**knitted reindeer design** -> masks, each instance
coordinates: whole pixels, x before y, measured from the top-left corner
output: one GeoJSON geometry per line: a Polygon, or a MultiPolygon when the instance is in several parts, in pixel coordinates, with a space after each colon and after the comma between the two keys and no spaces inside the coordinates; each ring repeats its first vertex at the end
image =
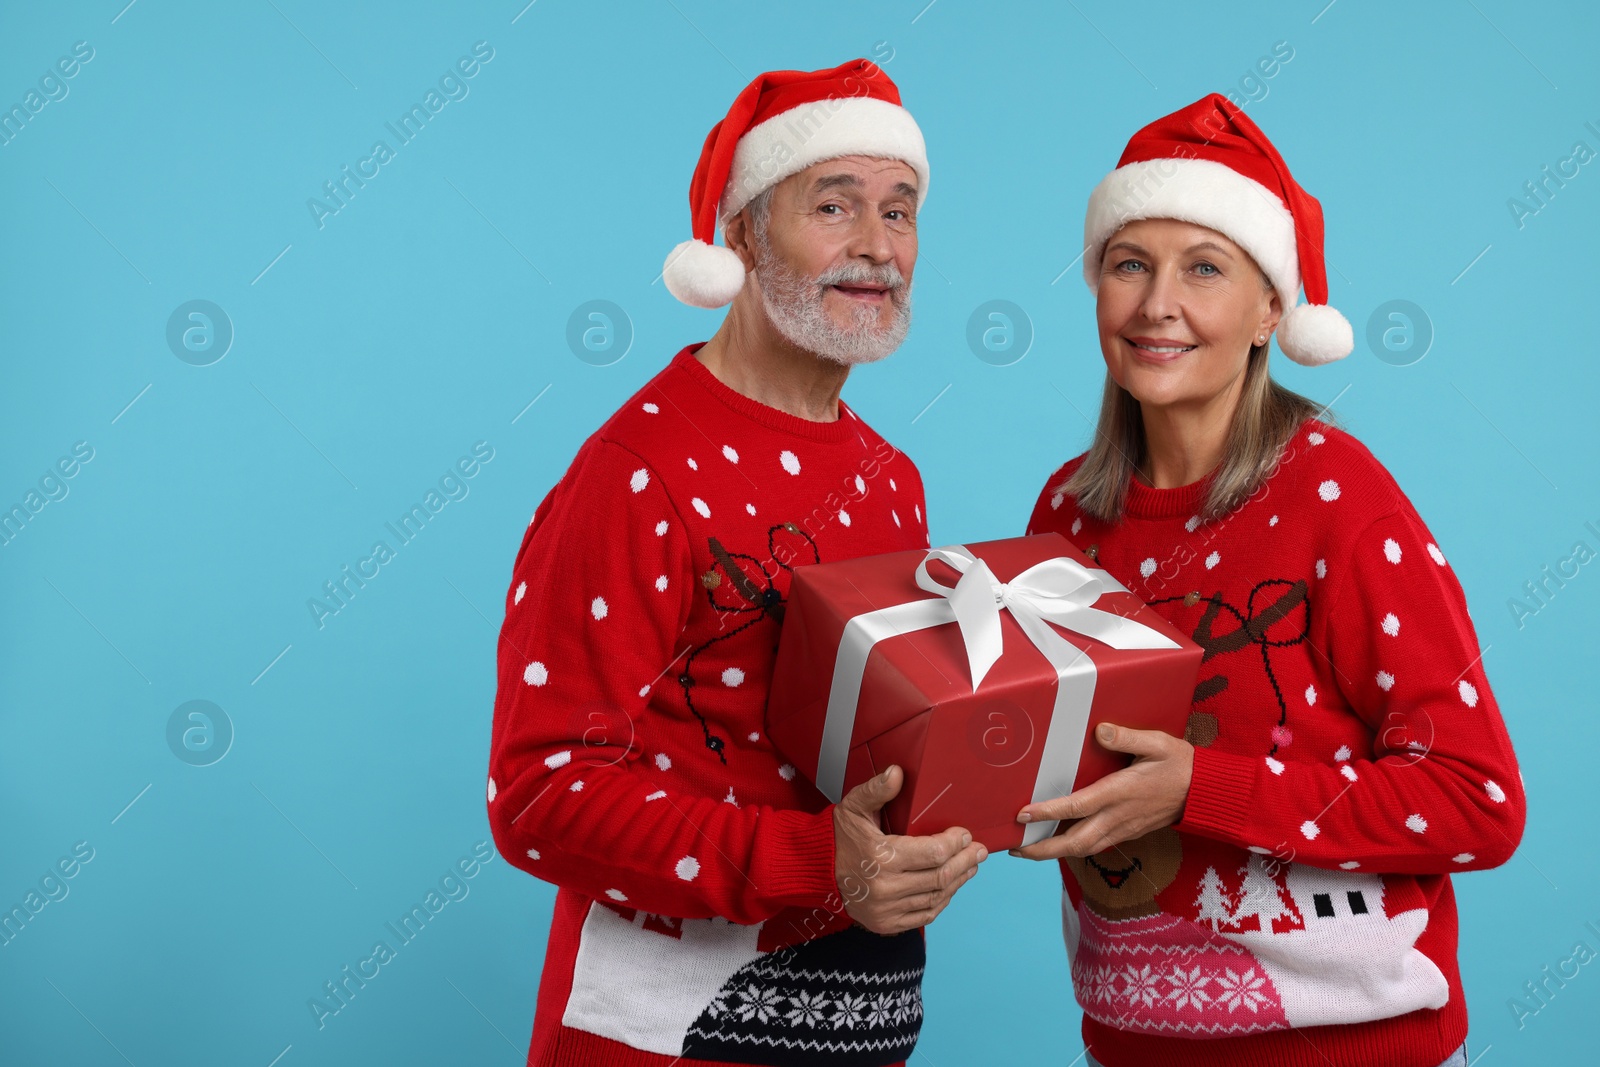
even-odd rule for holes
{"type": "Polygon", "coordinates": [[[700,723],[706,744],[726,766],[726,741],[711,730],[707,721],[694,704],[693,693],[696,682],[692,670],[697,656],[712,646],[770,618],[781,625],[786,607],[786,577],[781,590],[776,579],[793,571],[792,562],[820,563],[820,554],[812,537],[795,523],[787,522],[771,526],[767,532],[767,560],[748,554],[728,551],[715,536],[708,538],[708,547],[714,563],[699,579],[711,605],[725,621],[728,616],[752,616],[735,626],[691,649],[677,679],[689,709],[700,723]]]}
{"type": "MultiPolygon", "coordinates": [[[[1202,663],[1248,648],[1258,648],[1263,668],[1280,710],[1267,755],[1275,756],[1280,748],[1293,740],[1287,722],[1287,704],[1272,665],[1272,650],[1297,645],[1307,640],[1309,629],[1309,598],[1305,580],[1266,579],[1253,586],[1243,609],[1227,602],[1219,591],[1204,599],[1207,605],[1191,636],[1204,650],[1202,663]],[[1218,622],[1225,612],[1234,620],[1234,627],[1218,633],[1218,622]]],[[[1185,739],[1203,747],[1215,740],[1218,726],[1216,716],[1203,711],[1191,713],[1185,739]]],[[[1198,705],[1228,690],[1229,678],[1219,672],[1197,684],[1192,701],[1198,705]]],[[[1181,601],[1193,607],[1203,599],[1194,593],[1151,601],[1152,605],[1181,601]]]]}

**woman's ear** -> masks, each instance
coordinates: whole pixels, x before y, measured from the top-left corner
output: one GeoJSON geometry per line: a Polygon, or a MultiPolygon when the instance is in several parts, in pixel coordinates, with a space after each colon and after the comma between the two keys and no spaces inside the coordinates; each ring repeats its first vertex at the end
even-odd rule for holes
{"type": "Polygon", "coordinates": [[[1277,326],[1284,312],[1276,287],[1269,287],[1267,294],[1268,300],[1258,328],[1257,336],[1270,336],[1277,326]]]}

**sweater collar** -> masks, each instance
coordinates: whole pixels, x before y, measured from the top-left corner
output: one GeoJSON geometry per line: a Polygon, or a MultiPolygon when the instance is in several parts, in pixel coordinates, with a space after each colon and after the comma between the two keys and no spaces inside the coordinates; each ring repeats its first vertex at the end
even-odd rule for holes
{"type": "Polygon", "coordinates": [[[856,432],[853,424],[857,419],[841,398],[839,402],[840,417],[830,422],[818,422],[806,419],[767,405],[743,395],[725,384],[694,356],[705,342],[685,346],[674,356],[670,366],[684,374],[730,409],[777,432],[824,442],[840,442],[848,439],[856,432]]]}
{"type": "Polygon", "coordinates": [[[1155,488],[1142,481],[1137,475],[1130,475],[1125,505],[1126,515],[1143,519],[1169,519],[1197,515],[1216,472],[1212,471],[1198,481],[1174,488],[1155,488]]]}

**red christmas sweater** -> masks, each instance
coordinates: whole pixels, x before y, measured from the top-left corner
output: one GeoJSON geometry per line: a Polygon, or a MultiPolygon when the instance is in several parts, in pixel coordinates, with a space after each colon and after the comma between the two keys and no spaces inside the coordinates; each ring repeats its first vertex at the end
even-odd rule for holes
{"type": "Polygon", "coordinates": [[[1391,476],[1363,445],[1339,429],[1309,419],[1287,447],[1276,470],[1255,496],[1220,520],[1202,523],[1195,515],[1209,481],[1160,490],[1134,480],[1121,522],[1101,524],[1055,488],[1081,463],[1081,456],[1052,474],[1030,518],[1029,532],[1061,532],[1206,649],[1187,730],[1195,749],[1192,785],[1179,823],[1086,859],[1063,861],[1065,937],[1087,1046],[1105,1067],[1299,1066],[1435,1067],[1463,1042],[1468,1020],[1456,962],[1457,916],[1450,875],[1506,863],[1522,835],[1526,802],[1516,759],[1484,670],[1463,594],[1446,556],[1391,476]]]}
{"type": "Polygon", "coordinates": [[[817,1064],[874,1067],[907,1059],[921,1025],[922,932],[883,939],[852,923],[836,893],[831,805],[768,743],[764,711],[792,566],[927,546],[923,489],[918,470],[841,401],[838,421],[812,422],[761,404],[726,387],[695,358],[695,345],[685,348],[584,443],[565,475],[539,505],[516,556],[500,639],[487,799],[494,840],[510,863],[559,887],[540,987],[528,1063],[543,1065],[817,1064]]]}

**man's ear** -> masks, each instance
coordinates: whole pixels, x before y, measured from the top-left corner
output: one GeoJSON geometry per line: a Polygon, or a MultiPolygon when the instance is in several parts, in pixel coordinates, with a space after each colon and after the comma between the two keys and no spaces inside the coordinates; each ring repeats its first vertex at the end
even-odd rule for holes
{"type": "Polygon", "coordinates": [[[756,255],[754,245],[754,236],[750,216],[750,209],[746,207],[724,223],[723,236],[726,246],[740,258],[747,274],[756,268],[756,255]]]}

